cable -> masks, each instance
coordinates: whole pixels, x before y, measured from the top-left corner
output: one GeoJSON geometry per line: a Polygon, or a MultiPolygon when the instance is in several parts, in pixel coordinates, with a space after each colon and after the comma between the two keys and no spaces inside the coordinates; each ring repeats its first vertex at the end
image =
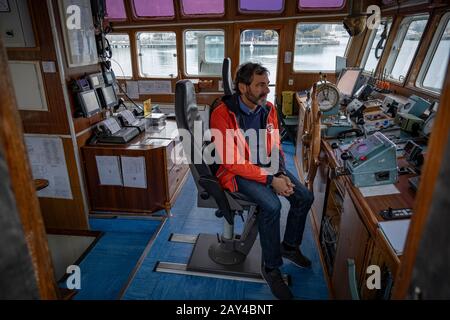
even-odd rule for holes
{"type": "Polygon", "coordinates": [[[386,40],[387,36],[387,27],[388,23],[386,21],[384,24],[384,28],[379,41],[377,44],[375,51],[375,57],[377,60],[381,57],[382,51],[380,54],[379,50],[383,50],[384,48],[384,43],[382,43],[386,40]]]}
{"type": "Polygon", "coordinates": [[[144,110],[143,107],[140,106],[134,102],[122,88],[118,83],[119,90],[125,95],[128,100],[134,104],[134,106],[136,106],[139,110],[143,111],[144,110]]]}

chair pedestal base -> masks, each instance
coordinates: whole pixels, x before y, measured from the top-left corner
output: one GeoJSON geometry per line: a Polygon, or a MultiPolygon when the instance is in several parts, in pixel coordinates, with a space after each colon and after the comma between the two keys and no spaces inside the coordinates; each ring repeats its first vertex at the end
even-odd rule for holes
{"type": "Polygon", "coordinates": [[[218,245],[218,240],[216,235],[204,234],[199,234],[187,266],[188,271],[219,274],[229,276],[259,279],[262,278],[260,271],[261,263],[261,251],[259,241],[255,241],[254,245],[245,259],[241,263],[230,265],[225,265],[214,262],[209,255],[210,248],[218,245]]]}

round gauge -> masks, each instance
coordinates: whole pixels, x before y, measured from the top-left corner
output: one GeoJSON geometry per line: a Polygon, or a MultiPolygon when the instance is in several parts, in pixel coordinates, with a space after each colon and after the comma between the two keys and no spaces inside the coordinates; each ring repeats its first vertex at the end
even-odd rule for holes
{"type": "Polygon", "coordinates": [[[339,100],[339,92],[337,88],[332,84],[328,82],[324,83],[323,82],[318,84],[317,90],[317,94],[318,104],[321,111],[328,111],[338,104],[339,100]]]}

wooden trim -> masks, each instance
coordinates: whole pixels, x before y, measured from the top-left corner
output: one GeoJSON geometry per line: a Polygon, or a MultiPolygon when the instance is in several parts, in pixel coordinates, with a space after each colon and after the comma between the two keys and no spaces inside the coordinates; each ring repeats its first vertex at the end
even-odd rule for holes
{"type": "Polygon", "coordinates": [[[39,207],[39,203],[37,198],[29,164],[26,149],[24,142],[23,131],[15,97],[8,65],[6,52],[3,45],[3,41],[0,38],[0,92],[2,92],[2,97],[0,100],[0,143],[4,146],[5,156],[9,169],[11,180],[11,187],[16,199],[17,208],[22,224],[24,233],[34,268],[41,299],[57,299],[58,293],[53,271],[53,267],[49,250],[43,221],[39,207]]]}
{"type": "MultiPolygon", "coordinates": [[[[329,297],[334,300],[334,293],[330,275],[329,275],[327,270],[322,248],[321,249],[320,236],[320,231],[321,221],[316,222],[315,218],[316,214],[314,212],[315,210],[314,205],[311,208],[310,220],[313,227],[313,234],[316,245],[317,246],[322,269],[327,285],[329,297]]],[[[299,162],[296,154],[294,157],[294,163],[301,182],[304,183],[304,179],[303,172],[299,166],[299,162]]]]}
{"type": "Polygon", "coordinates": [[[425,226],[433,198],[435,183],[438,177],[448,139],[450,128],[450,109],[447,107],[450,103],[450,67],[447,66],[446,80],[442,90],[443,94],[440,103],[440,107],[437,113],[430,139],[421,180],[414,208],[415,213],[412,217],[408,235],[403,256],[401,260],[401,265],[397,274],[393,295],[393,299],[403,299],[406,297],[409,287],[416,258],[418,248],[423,230],[425,226]]]}

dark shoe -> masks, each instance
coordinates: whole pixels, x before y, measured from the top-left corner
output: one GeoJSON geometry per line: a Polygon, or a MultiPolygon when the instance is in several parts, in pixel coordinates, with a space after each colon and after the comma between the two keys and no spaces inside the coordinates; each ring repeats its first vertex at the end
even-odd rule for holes
{"type": "Polygon", "coordinates": [[[281,251],[282,257],[287,259],[294,263],[296,265],[303,268],[311,268],[311,262],[308,258],[303,255],[299,248],[297,248],[297,247],[292,250],[288,250],[284,248],[283,243],[281,246],[281,251]]]}
{"type": "Polygon", "coordinates": [[[280,300],[290,300],[294,298],[289,288],[283,280],[280,270],[277,268],[269,272],[266,272],[265,267],[261,266],[261,272],[262,276],[269,286],[273,295],[280,300]]]}

